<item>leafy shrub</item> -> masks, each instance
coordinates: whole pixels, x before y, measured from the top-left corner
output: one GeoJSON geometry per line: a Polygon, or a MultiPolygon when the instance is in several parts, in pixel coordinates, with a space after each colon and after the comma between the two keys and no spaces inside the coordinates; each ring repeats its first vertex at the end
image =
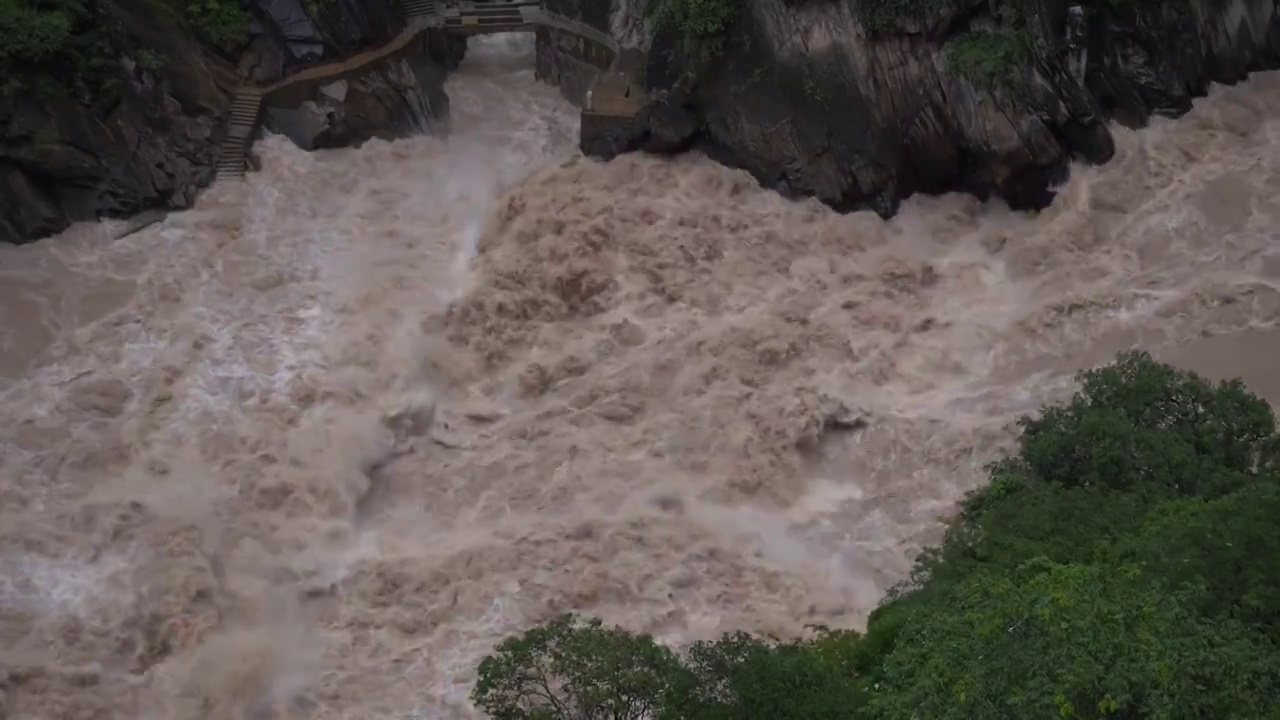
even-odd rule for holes
{"type": "Polygon", "coordinates": [[[672,652],[649,638],[603,627],[599,620],[584,621],[566,614],[549,623],[503,641],[494,654],[482,660],[472,700],[480,708],[498,720],[637,720],[665,716],[660,713],[672,704],[671,697],[688,684],[686,672],[672,652]]]}
{"type": "Polygon", "coordinates": [[[661,24],[669,24],[686,37],[696,40],[708,40],[721,34],[736,15],[738,7],[734,0],[651,0],[649,7],[650,15],[661,24]]]}
{"type": "Polygon", "coordinates": [[[786,643],[769,643],[742,633],[730,634],[715,642],[695,644],[689,651],[687,662],[694,680],[687,694],[679,697],[679,706],[671,709],[680,717],[702,720],[735,720],[739,718],[768,718],[772,720],[838,720],[850,717],[850,711],[862,704],[861,690],[853,682],[857,633],[838,633],[822,630],[816,638],[786,643]]]}
{"type": "Polygon", "coordinates": [[[20,61],[43,62],[55,57],[66,49],[71,41],[74,22],[88,12],[82,4],[72,2],[47,6],[38,5],[28,0],[0,0],[0,67],[20,61]]]}
{"type": "Polygon", "coordinates": [[[932,604],[915,613],[885,661],[869,710],[872,717],[897,718],[1095,717],[1276,717],[1280,711],[1280,697],[1255,690],[1280,683],[1280,657],[1266,641],[1234,621],[1199,617],[1162,589],[1146,582],[1130,567],[1065,565],[1038,559],[1011,573],[976,573],[948,594],[946,603],[932,604]]]}
{"type": "Polygon", "coordinates": [[[963,33],[948,45],[946,55],[950,66],[956,73],[972,82],[989,88],[1002,87],[1016,87],[1034,58],[1029,34],[1021,30],[1003,30],[991,32],[971,32],[963,33]]]}
{"type": "Polygon", "coordinates": [[[1280,515],[1280,483],[1259,481],[1228,495],[1205,502],[1189,499],[1165,503],[1149,515],[1140,530],[1124,540],[1117,553],[1123,561],[1136,564],[1182,598],[1201,615],[1232,618],[1254,625],[1280,643],[1280,553],[1275,550],[1276,522],[1280,515]]]}
{"type": "Polygon", "coordinates": [[[1047,408],[1040,419],[1022,419],[1021,456],[1039,477],[1064,486],[1107,487],[1118,490],[1170,494],[1210,495],[1228,490],[1260,466],[1274,466],[1276,458],[1275,418],[1268,404],[1249,393],[1239,381],[1213,386],[1198,376],[1157,363],[1145,353],[1125,353],[1111,366],[1082,375],[1083,387],[1069,404],[1047,408]]]}
{"type": "MultiPolygon", "coordinates": [[[[676,35],[680,53],[695,66],[704,66],[721,53],[724,45],[724,35],[738,12],[738,2],[734,0],[649,0],[648,12],[656,27],[668,29],[676,35]]],[[[696,74],[696,69],[691,69],[688,74],[696,74]]]]}
{"type": "Polygon", "coordinates": [[[502,718],[648,718],[694,720],[821,718],[861,720],[1012,717],[1280,717],[1280,549],[1273,541],[1280,503],[1275,420],[1271,409],[1236,382],[1215,384],[1129,352],[1110,365],[1083,374],[1081,388],[1069,402],[1045,408],[1039,418],[1022,418],[1018,454],[991,465],[991,482],[965,500],[959,519],[941,545],[920,557],[912,583],[897,590],[871,615],[866,634],[820,630],[814,637],[778,643],[736,634],[693,646],[684,658],[657,650],[652,640],[589,625],[552,625],[551,637],[579,626],[591,641],[500,645],[496,656],[482,662],[476,702],[494,698],[492,687],[529,686],[557,688],[572,699],[555,708],[496,715],[502,718]],[[642,695],[647,716],[621,713],[616,708],[637,708],[642,695]],[[603,705],[601,697],[631,697],[626,705],[603,705]],[[511,647],[523,648],[520,662],[510,662],[511,647]]]}
{"type": "MultiPolygon", "coordinates": [[[[48,86],[83,90],[91,97],[102,97],[119,76],[119,58],[126,53],[135,53],[144,67],[156,64],[148,61],[157,58],[152,48],[133,48],[99,0],[0,0],[0,78],[4,79],[3,89],[12,92],[21,87],[40,88],[48,86]]],[[[249,19],[237,0],[154,0],[153,8],[157,15],[176,25],[187,27],[208,42],[227,51],[235,50],[248,39],[249,19]]]]}

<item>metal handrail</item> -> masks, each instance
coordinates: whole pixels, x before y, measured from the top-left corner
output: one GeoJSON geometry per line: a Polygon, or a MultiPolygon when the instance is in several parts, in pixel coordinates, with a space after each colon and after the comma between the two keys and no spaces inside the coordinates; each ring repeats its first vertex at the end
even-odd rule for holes
{"type": "MultiPolygon", "coordinates": [[[[254,93],[266,96],[279,92],[300,83],[321,81],[385,59],[402,50],[421,33],[429,28],[430,24],[419,18],[412,19],[406,28],[387,44],[361,52],[341,60],[307,68],[267,85],[245,85],[237,92],[244,93],[254,93]]],[[[540,7],[536,11],[524,16],[531,27],[539,25],[566,31],[602,45],[613,54],[608,66],[601,69],[607,72],[615,72],[621,60],[621,46],[610,35],[586,24],[540,7]]]]}
{"type": "Polygon", "coordinates": [[[609,72],[615,72],[621,57],[621,46],[609,35],[595,28],[557,13],[540,8],[535,19],[540,17],[541,21],[539,24],[568,31],[580,36],[594,41],[608,48],[614,54],[609,66],[603,69],[609,72]]]}

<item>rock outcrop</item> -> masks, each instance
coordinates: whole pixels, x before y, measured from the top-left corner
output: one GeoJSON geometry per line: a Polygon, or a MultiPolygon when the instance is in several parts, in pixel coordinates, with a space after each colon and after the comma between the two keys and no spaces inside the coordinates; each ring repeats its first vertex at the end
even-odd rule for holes
{"type": "MultiPolygon", "coordinates": [[[[911,193],[960,190],[1003,196],[1014,207],[1041,207],[1052,199],[1052,186],[1064,177],[1071,159],[1105,163],[1114,151],[1108,120],[1141,127],[1153,115],[1178,116],[1214,82],[1235,83],[1252,71],[1280,66],[1280,11],[1277,0],[1134,0],[1124,3],[1091,0],[742,0],[709,60],[673,27],[640,33],[649,55],[644,79],[652,102],[644,116],[626,128],[608,127],[582,135],[583,151],[606,157],[636,148],[669,153],[697,146],[722,162],[750,170],[762,183],[789,194],[816,196],[837,209],[870,207],[887,216],[911,193]]],[[[615,37],[635,32],[645,0],[615,0],[609,22],[615,37]]]]}
{"type": "MultiPolygon", "coordinates": [[[[465,51],[465,39],[434,32],[427,34],[428,53],[412,55],[352,79],[318,88],[311,96],[289,107],[268,107],[264,123],[267,129],[287,136],[305,150],[353,145],[374,137],[388,139],[419,131],[448,116],[448,99],[443,90],[444,75],[458,66],[465,51]]],[[[301,0],[258,0],[256,10],[258,32],[249,50],[241,56],[241,70],[256,83],[271,83],[305,66],[327,62],[381,44],[401,30],[401,19],[392,1],[362,2],[355,0],[331,0],[311,4],[312,19],[301,0]]]]}
{"type": "Polygon", "coordinates": [[[71,221],[107,215],[127,215],[152,206],[182,207],[192,202],[199,188],[212,178],[219,128],[229,100],[220,86],[235,83],[233,70],[204,52],[192,37],[160,21],[146,0],[123,0],[112,7],[112,19],[120,24],[122,32],[157,61],[145,65],[139,51],[121,55],[119,76],[91,97],[79,93],[63,83],[37,80],[0,96],[0,241],[20,242],[61,230],[71,221]]]}
{"type": "MultiPolygon", "coordinates": [[[[325,62],[386,41],[401,29],[402,19],[390,0],[256,0],[247,39],[235,47],[210,42],[179,18],[158,14],[153,0],[86,0],[96,22],[111,28],[112,46],[97,58],[110,69],[94,89],[46,76],[0,77],[0,243],[29,241],[58,231],[75,221],[133,214],[148,208],[186,208],[212,179],[232,93],[241,82],[269,83],[302,66],[325,62]]],[[[387,137],[418,129],[448,111],[442,86],[446,67],[456,67],[466,44],[438,35],[430,46],[430,52],[355,80],[320,88],[297,108],[268,113],[267,128],[288,135],[305,148],[352,144],[374,136],[387,137]]]]}

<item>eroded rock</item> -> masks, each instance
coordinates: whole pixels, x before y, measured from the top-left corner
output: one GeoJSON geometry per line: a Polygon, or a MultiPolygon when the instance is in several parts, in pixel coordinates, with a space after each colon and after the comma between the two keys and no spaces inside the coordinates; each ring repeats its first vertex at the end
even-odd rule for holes
{"type": "MultiPolygon", "coordinates": [[[[1140,127],[1153,115],[1177,116],[1189,110],[1192,98],[1206,94],[1210,82],[1235,83],[1251,71],[1280,66],[1280,11],[1273,0],[1239,0],[1229,3],[1195,0],[1196,7],[1142,0],[1123,7],[1052,0],[949,0],[918,4],[922,12],[902,11],[908,4],[869,0],[745,0],[725,34],[723,48],[701,71],[669,27],[641,39],[649,56],[643,75],[651,102],[637,122],[593,118],[583,124],[582,150],[604,158],[636,149],[667,153],[698,147],[724,163],[749,170],[763,185],[794,196],[813,196],[838,209],[872,208],[888,217],[910,193],[961,190],[1002,196],[1015,208],[1042,207],[1053,199],[1051,188],[1065,177],[1071,159],[1103,163],[1115,152],[1108,119],[1140,127]]],[[[615,0],[609,22],[616,35],[630,33],[644,0],[615,0]]]]}

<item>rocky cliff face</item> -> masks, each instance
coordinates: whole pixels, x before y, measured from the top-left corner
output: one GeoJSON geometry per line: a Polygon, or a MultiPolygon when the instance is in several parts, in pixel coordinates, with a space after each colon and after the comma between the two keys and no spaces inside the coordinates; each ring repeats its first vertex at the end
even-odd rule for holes
{"type": "Polygon", "coordinates": [[[173,32],[173,28],[158,20],[147,2],[136,0],[117,3],[112,15],[124,35],[137,43],[153,61],[144,68],[143,54],[126,47],[119,58],[119,75],[90,96],[52,80],[37,80],[0,95],[0,241],[19,242],[59,231],[71,220],[132,213],[150,206],[183,206],[190,203],[200,186],[211,180],[219,124],[229,100],[219,86],[235,81],[231,68],[208,57],[189,35],[173,32]]]}
{"type": "MultiPolygon", "coordinates": [[[[75,221],[132,214],[148,208],[187,208],[202,187],[210,183],[233,91],[242,82],[270,82],[301,66],[322,62],[383,42],[401,29],[393,0],[314,0],[306,3],[310,16],[299,0],[255,0],[247,39],[233,47],[210,43],[180,19],[158,13],[154,0],[85,0],[96,21],[110,28],[111,48],[99,51],[98,60],[109,68],[104,79],[91,90],[48,77],[0,78],[0,242],[24,242],[56,232],[75,221]]],[[[456,65],[464,48],[440,36],[427,55],[353,81],[323,88],[299,108],[269,113],[267,128],[287,134],[305,148],[346,144],[417,129],[448,109],[442,88],[445,65],[456,65]]]]}
{"type": "MultiPolygon", "coordinates": [[[[670,151],[696,146],[727,163],[748,169],[763,183],[790,194],[814,195],[838,209],[871,207],[888,216],[909,193],[960,189],[1003,196],[1015,207],[1040,207],[1051,199],[1051,186],[1064,176],[1071,158],[1103,163],[1114,153],[1108,119],[1138,127],[1155,114],[1178,116],[1214,82],[1235,83],[1252,71],[1280,66],[1280,11],[1272,0],[744,0],[721,36],[722,48],[699,66],[693,49],[674,27],[644,34],[650,44],[646,81],[653,99],[647,114],[628,129],[583,136],[583,150],[605,156],[636,148],[670,151]]],[[[611,22],[615,34],[633,31],[644,0],[615,0],[611,22]]]]}
{"type": "MultiPolygon", "coordinates": [[[[456,69],[465,51],[465,40],[434,32],[428,36],[428,53],[403,59],[352,80],[337,82],[318,89],[310,98],[290,107],[268,107],[264,123],[267,129],[287,136],[305,150],[358,144],[372,137],[392,138],[423,129],[448,115],[448,99],[442,89],[446,71],[456,69]]],[[[385,42],[401,30],[401,21],[392,0],[361,2],[354,0],[316,0],[305,5],[303,0],[257,0],[255,15],[257,34],[239,62],[243,74],[257,83],[271,83],[300,68],[340,58],[385,42]]]]}

